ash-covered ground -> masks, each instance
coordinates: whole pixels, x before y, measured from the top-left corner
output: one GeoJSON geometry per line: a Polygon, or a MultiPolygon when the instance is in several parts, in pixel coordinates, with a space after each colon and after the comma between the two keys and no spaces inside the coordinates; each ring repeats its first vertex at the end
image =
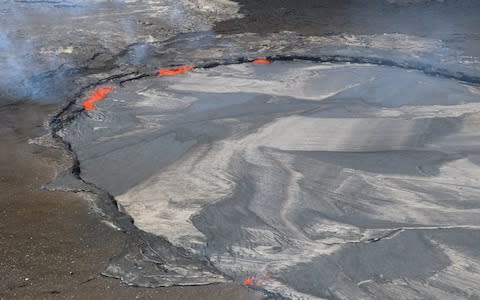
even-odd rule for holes
{"type": "Polygon", "coordinates": [[[474,299],[480,296],[479,218],[480,102],[479,20],[480,4],[474,1],[334,1],[285,1],[277,2],[171,1],[5,1],[1,40],[3,64],[12,71],[2,79],[4,98],[30,98],[39,101],[65,101],[65,105],[50,122],[53,140],[67,148],[74,167],[60,174],[50,188],[80,191],[93,200],[100,214],[114,226],[129,233],[129,242],[110,262],[104,274],[138,286],[202,285],[232,280],[264,291],[270,297],[348,299],[474,299]],[[112,86],[113,92],[86,112],[81,105],[95,87],[112,86]],[[194,65],[191,71],[171,77],[155,76],[157,69],[180,65],[194,65]],[[270,57],[270,64],[251,64],[254,57],[270,57]],[[16,27],[15,18],[25,24],[16,27]]]}

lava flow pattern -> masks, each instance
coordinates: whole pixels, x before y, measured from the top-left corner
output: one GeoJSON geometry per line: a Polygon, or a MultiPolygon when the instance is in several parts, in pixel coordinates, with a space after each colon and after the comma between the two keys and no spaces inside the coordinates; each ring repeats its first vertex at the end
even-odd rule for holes
{"type": "Polygon", "coordinates": [[[158,71],[156,75],[159,76],[172,76],[182,74],[187,72],[193,70],[194,66],[192,65],[188,65],[186,66],[182,66],[175,68],[165,69],[161,69],[158,71]]]}
{"type": "Polygon", "coordinates": [[[252,60],[252,64],[268,64],[272,62],[273,61],[267,58],[259,58],[255,59],[253,62],[252,60]]]}
{"type": "Polygon", "coordinates": [[[92,91],[90,95],[87,99],[83,101],[82,105],[86,111],[89,111],[95,109],[96,107],[95,103],[99,101],[101,101],[105,99],[108,95],[109,94],[114,91],[114,87],[108,86],[103,86],[105,87],[100,87],[92,91]]]}

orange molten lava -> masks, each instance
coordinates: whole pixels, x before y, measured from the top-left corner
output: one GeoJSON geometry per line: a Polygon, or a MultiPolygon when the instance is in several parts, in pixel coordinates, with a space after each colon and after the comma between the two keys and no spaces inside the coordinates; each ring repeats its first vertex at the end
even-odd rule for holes
{"type": "Polygon", "coordinates": [[[84,100],[82,104],[85,110],[88,111],[92,110],[96,108],[95,104],[96,102],[104,100],[107,96],[109,94],[114,90],[114,87],[108,86],[103,86],[105,87],[100,87],[92,91],[89,97],[85,100],[84,100]]]}
{"type": "Polygon", "coordinates": [[[253,286],[254,284],[254,279],[251,277],[245,277],[243,281],[243,284],[246,286],[253,286]]]}
{"type": "Polygon", "coordinates": [[[268,64],[272,62],[272,60],[265,58],[258,58],[253,61],[251,62],[254,64],[268,64]]]}
{"type": "Polygon", "coordinates": [[[166,69],[160,69],[157,73],[156,75],[159,76],[170,76],[182,74],[187,72],[193,70],[194,66],[192,65],[189,65],[185,66],[181,66],[176,68],[166,69]]]}

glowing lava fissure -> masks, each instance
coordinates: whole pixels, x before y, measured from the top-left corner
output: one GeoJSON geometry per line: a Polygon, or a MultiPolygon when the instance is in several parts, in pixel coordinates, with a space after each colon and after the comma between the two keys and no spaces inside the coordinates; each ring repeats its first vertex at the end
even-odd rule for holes
{"type": "Polygon", "coordinates": [[[116,89],[115,88],[111,86],[104,86],[102,87],[96,88],[96,89],[92,91],[89,97],[82,102],[82,105],[86,111],[89,111],[95,109],[96,107],[95,103],[103,100],[112,92],[116,89]]]}
{"type": "Polygon", "coordinates": [[[253,63],[251,64],[269,64],[273,61],[271,59],[265,58],[257,58],[251,62],[253,63]]]}
{"type": "Polygon", "coordinates": [[[248,276],[243,279],[243,285],[249,287],[254,287],[261,288],[262,286],[264,281],[268,280],[268,278],[258,278],[255,276],[248,276]]]}
{"type": "Polygon", "coordinates": [[[254,278],[253,278],[249,276],[247,277],[245,277],[243,281],[243,285],[248,286],[254,286],[254,282],[255,282],[254,278]]]}
{"type": "Polygon", "coordinates": [[[161,76],[171,76],[183,74],[190,71],[194,69],[194,66],[192,65],[188,65],[184,66],[180,66],[175,68],[161,69],[158,71],[156,75],[160,77],[161,76]]]}

